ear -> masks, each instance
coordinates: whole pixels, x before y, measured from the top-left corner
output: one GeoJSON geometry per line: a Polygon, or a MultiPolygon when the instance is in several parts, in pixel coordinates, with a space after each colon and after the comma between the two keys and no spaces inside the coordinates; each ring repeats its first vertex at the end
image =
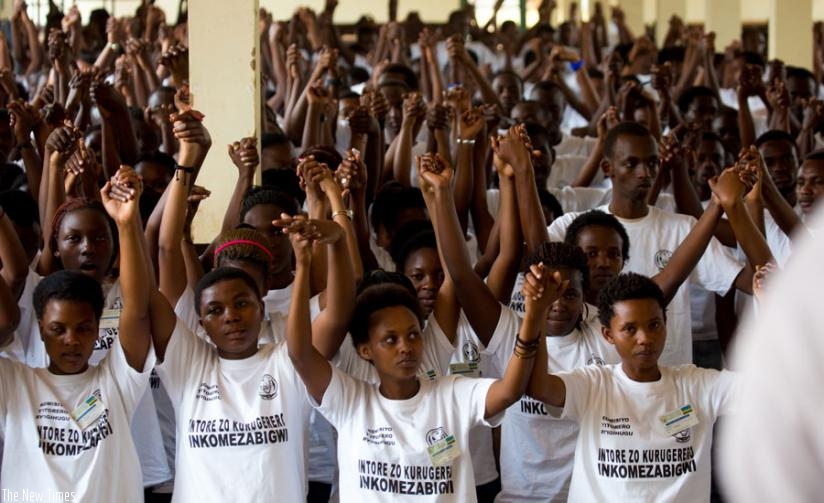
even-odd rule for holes
{"type": "Polygon", "coordinates": [[[612,167],[610,162],[606,159],[602,159],[600,163],[600,167],[603,172],[604,172],[604,176],[608,178],[611,178],[612,174],[612,167]]]}
{"type": "Polygon", "coordinates": [[[369,347],[369,345],[364,343],[357,346],[357,352],[359,356],[363,359],[367,361],[372,362],[371,354],[371,350],[369,347]]]}
{"type": "Polygon", "coordinates": [[[601,333],[605,340],[611,344],[614,345],[615,343],[610,330],[608,327],[601,326],[601,333]]]}

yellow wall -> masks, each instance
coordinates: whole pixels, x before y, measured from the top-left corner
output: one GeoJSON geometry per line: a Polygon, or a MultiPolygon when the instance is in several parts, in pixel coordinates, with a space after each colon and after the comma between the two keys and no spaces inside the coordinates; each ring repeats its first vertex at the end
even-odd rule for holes
{"type": "MultiPolygon", "coordinates": [[[[428,22],[442,22],[446,20],[450,12],[460,7],[460,0],[398,0],[398,19],[404,19],[409,11],[418,11],[423,21],[428,22]]],[[[378,22],[386,21],[388,14],[388,1],[384,0],[360,0],[339,0],[335,17],[336,21],[343,23],[349,23],[357,21],[362,15],[367,14],[371,16],[378,22]]],[[[289,17],[298,6],[307,6],[318,11],[323,9],[324,0],[260,0],[260,6],[273,12],[275,19],[284,19],[289,17]]]]}

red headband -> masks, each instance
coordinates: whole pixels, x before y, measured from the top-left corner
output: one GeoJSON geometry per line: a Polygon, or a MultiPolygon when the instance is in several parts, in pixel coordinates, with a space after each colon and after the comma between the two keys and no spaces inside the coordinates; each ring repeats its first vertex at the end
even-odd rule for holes
{"type": "Polygon", "coordinates": [[[230,246],[234,245],[245,244],[257,247],[265,253],[268,257],[271,262],[273,259],[273,254],[263,245],[258,242],[250,240],[242,239],[237,239],[226,242],[221,245],[215,250],[214,255],[217,258],[222,250],[230,246]]]}

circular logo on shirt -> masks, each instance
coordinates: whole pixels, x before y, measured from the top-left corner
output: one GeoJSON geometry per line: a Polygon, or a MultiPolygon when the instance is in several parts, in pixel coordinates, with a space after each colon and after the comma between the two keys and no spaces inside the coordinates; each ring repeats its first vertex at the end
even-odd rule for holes
{"type": "Polygon", "coordinates": [[[261,379],[258,392],[260,397],[266,400],[274,399],[277,395],[278,391],[278,383],[272,376],[268,374],[264,374],[261,379]]]}
{"type": "Polygon", "coordinates": [[[479,361],[479,352],[476,344],[472,342],[467,342],[463,344],[462,349],[463,356],[465,357],[466,361],[473,362],[479,361]]]}
{"type": "Polygon", "coordinates": [[[672,435],[678,443],[689,443],[691,436],[691,427],[686,429],[672,435]]]}
{"type": "Polygon", "coordinates": [[[426,441],[428,445],[432,445],[439,441],[446,439],[447,435],[443,427],[437,427],[439,428],[434,428],[428,431],[426,435],[426,441]]]}
{"type": "Polygon", "coordinates": [[[663,249],[656,252],[654,258],[654,262],[659,272],[663,270],[667,265],[672,256],[672,252],[668,250],[663,249]]]}
{"type": "Polygon", "coordinates": [[[586,364],[589,365],[597,365],[601,366],[606,365],[606,364],[605,360],[598,355],[594,353],[592,353],[587,360],[586,364]]]}

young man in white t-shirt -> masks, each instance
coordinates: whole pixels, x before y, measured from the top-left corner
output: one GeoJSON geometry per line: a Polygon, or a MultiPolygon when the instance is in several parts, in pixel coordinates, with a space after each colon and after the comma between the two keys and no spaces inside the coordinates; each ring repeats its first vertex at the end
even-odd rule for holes
{"type": "Polygon", "coordinates": [[[548,374],[542,364],[546,357],[541,347],[528,393],[535,399],[562,410],[560,417],[578,422],[580,426],[569,496],[570,502],[611,501],[677,501],[689,502],[710,501],[710,489],[712,432],[715,419],[729,409],[734,389],[734,380],[730,373],[687,365],[675,367],[659,366],[658,362],[665,346],[667,335],[664,295],[653,281],[639,274],[630,273],[621,275],[602,289],[599,299],[599,313],[603,337],[614,346],[622,361],[616,365],[581,367],[572,371],[548,374]]]}
{"type": "MultiPolygon", "coordinates": [[[[624,226],[632,244],[633,252],[626,262],[625,270],[652,276],[663,270],[675,250],[685,238],[695,224],[695,219],[690,216],[670,213],[648,205],[646,201],[659,165],[657,144],[646,128],[638,123],[624,122],[610,130],[605,141],[603,168],[614,184],[610,204],[597,208],[615,216],[624,226]]],[[[709,290],[724,295],[733,285],[744,291],[751,291],[752,270],[744,267],[714,237],[689,279],[709,290]]],[[[668,330],[671,335],[662,358],[664,364],[683,364],[692,362],[690,305],[688,289],[682,286],[677,292],[669,305],[668,330]]],[[[568,226],[578,214],[568,213],[557,219],[548,228],[551,240],[563,240],[568,226]]]]}

